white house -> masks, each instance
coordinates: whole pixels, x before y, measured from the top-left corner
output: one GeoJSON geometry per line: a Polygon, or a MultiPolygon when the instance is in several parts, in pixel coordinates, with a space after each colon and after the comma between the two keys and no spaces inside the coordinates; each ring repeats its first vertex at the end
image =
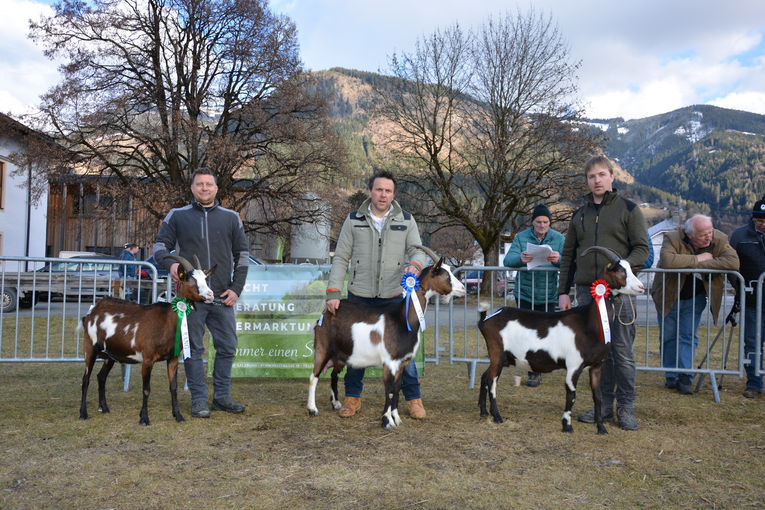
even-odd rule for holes
{"type": "Polygon", "coordinates": [[[653,246],[654,256],[652,267],[656,267],[659,261],[662,244],[665,233],[674,230],[678,227],[678,223],[677,223],[671,219],[666,219],[652,226],[648,230],[649,240],[653,246]]]}
{"type": "MultiPolygon", "coordinates": [[[[25,151],[28,137],[39,136],[38,133],[0,112],[0,256],[21,256],[44,257],[46,253],[48,196],[46,192],[37,203],[32,203],[30,196],[30,186],[31,176],[29,170],[20,169],[9,160],[9,155],[25,151]]],[[[28,270],[32,267],[18,267],[18,263],[9,261],[3,264],[6,271],[28,270]]]]}

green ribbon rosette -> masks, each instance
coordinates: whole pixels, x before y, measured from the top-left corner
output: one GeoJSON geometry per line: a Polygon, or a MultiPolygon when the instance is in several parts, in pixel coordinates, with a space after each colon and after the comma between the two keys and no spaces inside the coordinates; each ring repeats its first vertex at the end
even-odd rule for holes
{"type": "Polygon", "coordinates": [[[174,356],[179,356],[181,353],[181,345],[183,352],[183,360],[191,356],[190,349],[187,320],[186,316],[191,312],[191,308],[189,304],[184,298],[177,297],[171,302],[171,306],[177,315],[177,321],[175,337],[175,341],[174,356]]]}

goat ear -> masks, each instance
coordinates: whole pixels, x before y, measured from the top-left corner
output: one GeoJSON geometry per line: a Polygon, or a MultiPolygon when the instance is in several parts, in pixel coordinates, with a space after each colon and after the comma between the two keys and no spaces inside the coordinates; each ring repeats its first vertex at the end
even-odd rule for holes
{"type": "Polygon", "coordinates": [[[209,276],[210,274],[214,272],[217,267],[217,264],[211,268],[207,270],[204,271],[205,276],[209,276]]]}

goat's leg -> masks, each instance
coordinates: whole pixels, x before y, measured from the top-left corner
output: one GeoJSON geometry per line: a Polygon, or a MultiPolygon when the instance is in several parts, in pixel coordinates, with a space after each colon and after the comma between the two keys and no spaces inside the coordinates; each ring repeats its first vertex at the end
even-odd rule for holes
{"type": "Polygon", "coordinates": [[[566,395],[565,409],[561,420],[562,422],[562,432],[573,433],[572,420],[572,409],[576,399],[576,386],[583,367],[581,366],[573,371],[567,369],[567,374],[565,383],[566,395]]]}
{"type": "Polygon", "coordinates": [[[479,394],[478,404],[480,412],[480,416],[485,417],[489,415],[486,406],[486,402],[489,386],[489,369],[487,368],[483,373],[481,377],[481,381],[480,385],[479,394]]]}
{"type": "Polygon", "coordinates": [[[110,358],[106,358],[102,367],[97,376],[99,397],[99,410],[103,413],[109,413],[110,411],[106,402],[106,387],[105,389],[106,380],[115,362],[110,358]]]}
{"type": "Polygon", "coordinates": [[[596,366],[591,366],[589,370],[590,376],[590,382],[592,390],[594,409],[594,417],[598,435],[599,434],[609,434],[603,423],[602,395],[601,386],[602,365],[598,365],[596,366]]]}
{"type": "Polygon", "coordinates": [[[92,349],[88,351],[86,348],[85,359],[86,369],[82,379],[82,391],[80,413],[80,419],[88,419],[88,416],[86,402],[86,398],[89,384],[90,376],[96,360],[96,356],[92,349]]]}
{"type": "Polygon", "coordinates": [[[333,369],[331,373],[331,378],[330,397],[331,405],[334,410],[341,410],[342,404],[339,399],[338,384],[338,380],[340,372],[342,371],[345,365],[335,360],[333,362],[333,369]]]}
{"type": "MultiPolygon", "coordinates": [[[[502,423],[503,421],[498,409],[497,402],[497,390],[498,380],[501,374],[502,366],[499,361],[494,361],[492,360],[489,367],[486,372],[482,377],[482,385],[481,392],[485,391],[488,392],[490,401],[490,410],[494,423],[502,423]]],[[[481,416],[484,416],[483,411],[481,416]]]]}
{"type": "Polygon", "coordinates": [[[153,360],[144,360],[142,366],[142,376],[143,398],[140,416],[139,424],[148,426],[150,423],[148,416],[148,400],[150,392],[150,381],[153,364],[153,360]]]}
{"type": "Polygon", "coordinates": [[[167,360],[167,368],[171,401],[172,414],[178,423],[186,421],[179,410],[177,394],[177,372],[179,361],[178,356],[167,360]]]}
{"type": "Polygon", "coordinates": [[[381,423],[382,427],[387,430],[395,429],[398,424],[395,419],[393,413],[394,409],[393,406],[395,383],[395,375],[387,365],[383,365],[383,380],[386,400],[383,415],[382,413],[381,423]]]}
{"type": "Polygon", "coordinates": [[[394,379],[393,397],[392,406],[392,414],[394,421],[397,426],[403,423],[399,414],[398,407],[400,395],[400,392],[403,380],[403,373],[406,366],[400,366],[396,375],[394,379]]]}

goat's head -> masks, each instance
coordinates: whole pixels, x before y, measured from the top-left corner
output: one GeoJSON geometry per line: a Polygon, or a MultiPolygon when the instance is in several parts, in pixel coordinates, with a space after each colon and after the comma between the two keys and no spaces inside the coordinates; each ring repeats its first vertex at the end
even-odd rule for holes
{"type": "Polygon", "coordinates": [[[600,246],[592,246],[580,254],[583,256],[593,252],[597,252],[605,256],[609,262],[604,269],[601,276],[609,285],[613,294],[641,295],[645,293],[645,287],[634,274],[628,262],[620,257],[617,253],[608,248],[600,246]]]}
{"type": "Polygon", "coordinates": [[[453,297],[461,297],[465,295],[466,291],[464,285],[452,273],[449,266],[445,264],[443,257],[440,257],[427,247],[421,246],[415,246],[423,250],[435,263],[431,266],[424,268],[420,276],[420,288],[425,291],[425,299],[427,302],[432,295],[441,295],[441,303],[447,303],[453,297]]]}
{"type": "Polygon", "coordinates": [[[203,301],[207,303],[213,302],[214,298],[214,294],[207,284],[206,277],[215,270],[216,266],[208,270],[203,270],[197,257],[194,254],[194,260],[197,268],[193,267],[189,261],[182,257],[174,255],[169,255],[170,258],[179,262],[178,275],[180,282],[177,295],[191,301],[203,301]]]}

